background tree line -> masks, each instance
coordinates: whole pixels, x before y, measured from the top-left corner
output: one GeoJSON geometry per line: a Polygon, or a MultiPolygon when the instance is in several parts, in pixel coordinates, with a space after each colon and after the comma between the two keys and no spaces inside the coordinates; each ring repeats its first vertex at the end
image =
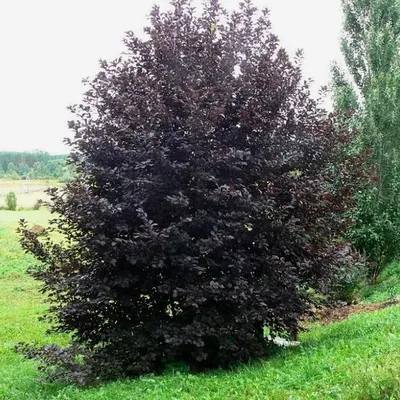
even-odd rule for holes
{"type": "Polygon", "coordinates": [[[74,171],[73,167],[67,164],[67,155],[52,155],[46,152],[41,151],[37,152],[10,152],[4,151],[0,153],[0,178],[7,179],[56,179],[64,182],[69,181],[72,179],[74,171]]]}

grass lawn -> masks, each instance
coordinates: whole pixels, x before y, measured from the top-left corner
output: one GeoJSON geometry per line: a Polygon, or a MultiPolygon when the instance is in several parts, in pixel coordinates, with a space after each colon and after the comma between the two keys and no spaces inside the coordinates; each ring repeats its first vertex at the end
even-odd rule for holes
{"type": "MultiPolygon", "coordinates": [[[[37,317],[47,309],[38,290],[39,285],[23,273],[26,267],[32,260],[20,251],[14,231],[17,220],[22,217],[33,223],[44,225],[49,214],[44,211],[9,212],[0,210],[0,264],[1,268],[0,289],[0,400],[51,399],[78,400],[126,400],[219,399],[268,399],[275,400],[314,399],[319,400],[332,399],[371,400],[400,399],[400,307],[392,307],[372,313],[356,315],[346,321],[326,326],[313,326],[310,331],[301,335],[301,346],[288,349],[277,349],[268,360],[250,364],[229,372],[220,371],[199,375],[192,375],[183,371],[170,371],[162,377],[147,376],[140,379],[119,381],[88,389],[82,389],[71,386],[37,383],[38,373],[34,362],[24,360],[12,350],[19,341],[46,343],[66,343],[66,337],[45,337],[46,325],[37,321],[37,317]]],[[[379,285],[375,290],[375,297],[380,289],[379,285]]]]}
{"type": "Polygon", "coordinates": [[[18,221],[22,218],[27,219],[31,226],[36,224],[46,226],[51,215],[47,210],[42,209],[37,211],[14,211],[0,210],[0,278],[10,274],[20,274],[25,272],[29,265],[34,264],[34,258],[28,255],[24,254],[19,244],[16,232],[18,225],[18,221]]]}

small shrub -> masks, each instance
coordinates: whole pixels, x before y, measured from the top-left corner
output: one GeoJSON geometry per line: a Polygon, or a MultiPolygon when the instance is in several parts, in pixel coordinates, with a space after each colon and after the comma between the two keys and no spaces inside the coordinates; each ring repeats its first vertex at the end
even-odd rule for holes
{"type": "Polygon", "coordinates": [[[37,199],[33,206],[33,210],[39,210],[43,204],[43,200],[39,199],[37,199]]]}
{"type": "Polygon", "coordinates": [[[63,183],[68,183],[72,182],[74,178],[71,174],[67,173],[63,174],[58,180],[58,182],[63,183]]]}
{"type": "Polygon", "coordinates": [[[5,175],[4,177],[5,179],[16,180],[21,180],[22,178],[16,171],[12,171],[11,173],[5,175]]]}
{"type": "Polygon", "coordinates": [[[385,267],[399,255],[400,230],[400,209],[398,199],[400,195],[400,186],[398,182],[400,179],[400,174],[398,174],[396,183],[391,186],[391,195],[385,197],[384,201],[379,198],[379,193],[378,188],[373,188],[357,193],[356,198],[358,206],[352,210],[349,214],[356,222],[352,228],[348,231],[346,236],[354,245],[359,251],[363,252],[368,260],[368,277],[372,283],[376,283],[378,278],[385,267]]]}
{"type": "Polygon", "coordinates": [[[16,211],[17,207],[17,197],[15,193],[16,192],[9,192],[6,196],[6,203],[7,209],[12,211],[16,211]]]}
{"type": "Polygon", "coordinates": [[[330,299],[348,303],[353,303],[358,300],[359,294],[359,290],[368,283],[369,269],[367,260],[359,253],[353,250],[348,246],[344,246],[342,252],[343,258],[337,271],[337,277],[334,284],[333,291],[331,294],[330,299]]]}

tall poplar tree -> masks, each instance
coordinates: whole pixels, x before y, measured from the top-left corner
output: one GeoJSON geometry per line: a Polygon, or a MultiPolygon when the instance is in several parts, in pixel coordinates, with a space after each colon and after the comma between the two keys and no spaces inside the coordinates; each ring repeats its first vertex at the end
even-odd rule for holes
{"type": "Polygon", "coordinates": [[[396,0],[342,0],[344,16],[344,27],[342,39],[342,51],[350,79],[346,79],[346,74],[336,64],[333,68],[334,106],[339,112],[344,110],[353,112],[352,122],[360,129],[359,149],[371,149],[372,154],[371,161],[376,165],[376,176],[373,176],[373,187],[357,194],[358,206],[354,215],[357,221],[356,227],[349,232],[349,236],[357,248],[365,253],[372,262],[371,276],[376,278],[383,266],[399,255],[400,247],[400,131],[400,74],[399,53],[400,21],[400,2],[396,0]]]}

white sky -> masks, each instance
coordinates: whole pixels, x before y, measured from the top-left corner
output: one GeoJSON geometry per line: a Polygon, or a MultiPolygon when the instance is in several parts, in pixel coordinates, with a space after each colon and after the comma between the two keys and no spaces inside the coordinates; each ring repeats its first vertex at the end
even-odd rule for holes
{"type": "MultiPolygon", "coordinates": [[[[147,23],[146,18],[153,3],[167,6],[169,0],[0,0],[0,149],[19,151],[40,149],[54,153],[67,152],[61,140],[69,134],[66,125],[71,116],[66,109],[68,105],[80,102],[83,90],[81,83],[82,78],[94,75],[98,70],[99,58],[111,59],[117,57],[124,49],[122,42],[125,30],[133,30],[139,34],[147,23]]],[[[314,78],[314,92],[329,82],[329,68],[332,61],[340,59],[339,43],[341,27],[340,0],[253,0],[259,8],[269,8],[274,32],[279,36],[283,46],[291,53],[300,48],[305,50],[304,76],[314,78]]],[[[235,6],[239,0],[219,0],[228,8],[235,6]]]]}

